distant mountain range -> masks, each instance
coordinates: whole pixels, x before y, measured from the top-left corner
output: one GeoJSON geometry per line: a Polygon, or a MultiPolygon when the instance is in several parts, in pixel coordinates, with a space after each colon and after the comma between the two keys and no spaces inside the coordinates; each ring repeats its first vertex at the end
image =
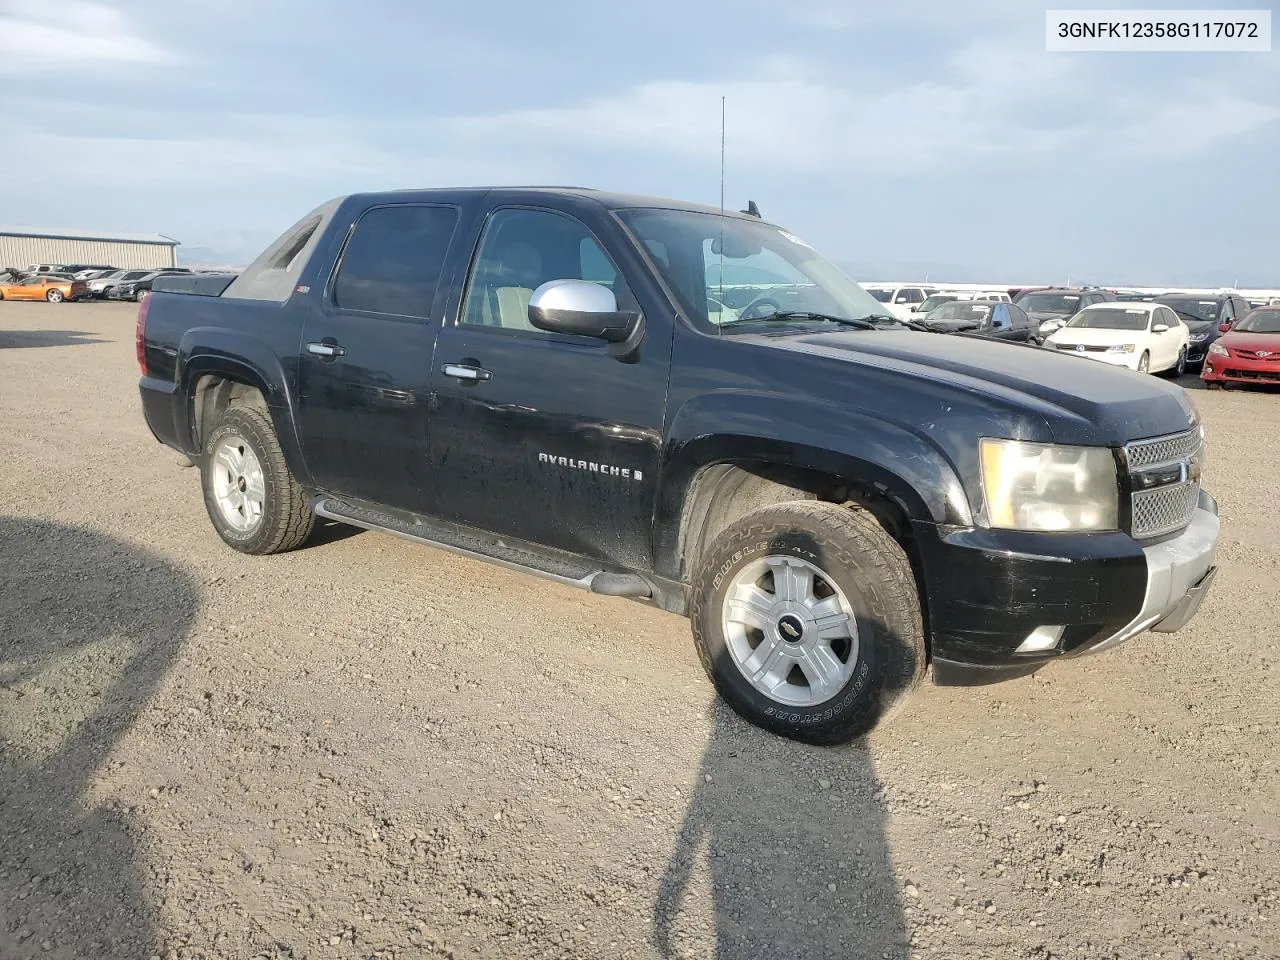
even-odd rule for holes
{"type": "Polygon", "coordinates": [[[1147,274],[1123,275],[1106,272],[1048,276],[1024,275],[998,269],[982,268],[956,263],[904,261],[839,261],[838,265],[857,281],[895,280],[920,282],[985,283],[1020,285],[1058,285],[1065,284],[1132,287],[1280,289],[1280,268],[1274,274],[1229,271],[1225,269],[1207,269],[1181,274],[1147,274]]]}

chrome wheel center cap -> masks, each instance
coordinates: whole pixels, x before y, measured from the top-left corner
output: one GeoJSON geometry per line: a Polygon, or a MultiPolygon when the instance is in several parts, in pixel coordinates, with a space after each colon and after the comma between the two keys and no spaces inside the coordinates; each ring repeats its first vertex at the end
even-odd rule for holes
{"type": "Polygon", "coordinates": [[[797,616],[793,614],[786,614],[778,619],[777,624],[778,633],[782,640],[788,643],[799,644],[803,638],[805,630],[803,621],[797,616]]]}

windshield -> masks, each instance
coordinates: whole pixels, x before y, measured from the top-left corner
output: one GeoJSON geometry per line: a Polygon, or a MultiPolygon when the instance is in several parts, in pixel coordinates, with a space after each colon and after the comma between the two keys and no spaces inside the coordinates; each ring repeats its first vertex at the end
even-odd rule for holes
{"type": "Polygon", "coordinates": [[[1203,300],[1191,298],[1184,299],[1172,298],[1161,298],[1156,301],[1170,307],[1177,312],[1185,316],[1207,321],[1213,321],[1217,319],[1220,307],[1220,301],[1214,300],[1203,300]]]}
{"type": "Polygon", "coordinates": [[[865,288],[867,292],[876,300],[881,303],[888,303],[892,299],[893,290],[878,288],[865,288]]]}
{"type": "Polygon", "coordinates": [[[1090,308],[1080,312],[1065,325],[1069,328],[1137,330],[1146,330],[1151,313],[1144,309],[1116,307],[1090,308]]]}
{"type": "Polygon", "coordinates": [[[965,302],[953,302],[945,304],[930,312],[928,316],[928,320],[963,320],[977,322],[983,322],[991,311],[991,303],[965,302]]]}
{"type": "Polygon", "coordinates": [[[1075,313],[1079,307],[1080,297],[1073,295],[1041,293],[1039,294],[1028,294],[1021,297],[1015,302],[1026,312],[1068,315],[1075,313]]]}
{"type": "Polygon", "coordinates": [[[919,309],[922,313],[928,313],[941,305],[955,301],[960,298],[955,295],[932,295],[925,300],[921,305],[919,309]]]}
{"type": "Polygon", "coordinates": [[[1249,314],[1234,326],[1233,332],[1264,333],[1280,333],[1280,310],[1258,310],[1249,314]]]}
{"type": "MultiPolygon", "coordinates": [[[[738,320],[763,319],[778,312],[805,312],[853,319],[889,315],[876,299],[801,240],[773,226],[760,222],[691,211],[636,207],[619,214],[644,247],[682,307],[695,322],[722,325],[738,320]]],[[[797,319],[777,322],[812,323],[813,319],[797,319]]]]}

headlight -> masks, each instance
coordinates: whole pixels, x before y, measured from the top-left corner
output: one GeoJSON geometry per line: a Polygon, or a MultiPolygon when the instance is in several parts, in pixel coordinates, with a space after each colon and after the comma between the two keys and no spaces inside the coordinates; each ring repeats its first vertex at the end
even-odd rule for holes
{"type": "Polygon", "coordinates": [[[1204,341],[1208,339],[1209,333],[1201,333],[1199,334],[1195,334],[1190,337],[1191,341],[1199,343],[1204,341]]]}
{"type": "Polygon", "coordinates": [[[1132,353],[1135,349],[1135,344],[1121,344],[1119,345],[1113,345],[1107,348],[1106,353],[1132,353]]]}
{"type": "Polygon", "coordinates": [[[1208,353],[1211,354],[1223,356],[1229,356],[1227,349],[1218,343],[1214,342],[1208,349],[1208,353]]]}
{"type": "Polygon", "coordinates": [[[1092,531],[1117,529],[1118,525],[1118,487],[1114,456],[1110,448],[1067,446],[985,438],[979,443],[987,526],[997,528],[1036,531],[1092,531]]]}

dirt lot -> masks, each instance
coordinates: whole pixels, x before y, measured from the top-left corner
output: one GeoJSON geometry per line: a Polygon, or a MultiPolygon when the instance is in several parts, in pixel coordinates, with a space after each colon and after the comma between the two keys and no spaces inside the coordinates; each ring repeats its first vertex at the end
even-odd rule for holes
{"type": "Polygon", "coordinates": [[[989,689],[925,688],[906,711],[861,747],[809,749],[755,731],[719,706],[702,676],[684,621],[626,601],[604,599],[379,535],[330,527],[316,546],[277,558],[246,558],[222,546],[203,514],[197,475],[151,439],[138,410],[131,306],[0,303],[0,570],[0,958],[128,958],[613,957],[826,958],[985,957],[1280,957],[1280,672],[1276,605],[1280,572],[1280,393],[1194,393],[1211,436],[1207,484],[1223,505],[1222,573],[1199,618],[1180,635],[1146,635],[1113,652],[989,689]]]}

